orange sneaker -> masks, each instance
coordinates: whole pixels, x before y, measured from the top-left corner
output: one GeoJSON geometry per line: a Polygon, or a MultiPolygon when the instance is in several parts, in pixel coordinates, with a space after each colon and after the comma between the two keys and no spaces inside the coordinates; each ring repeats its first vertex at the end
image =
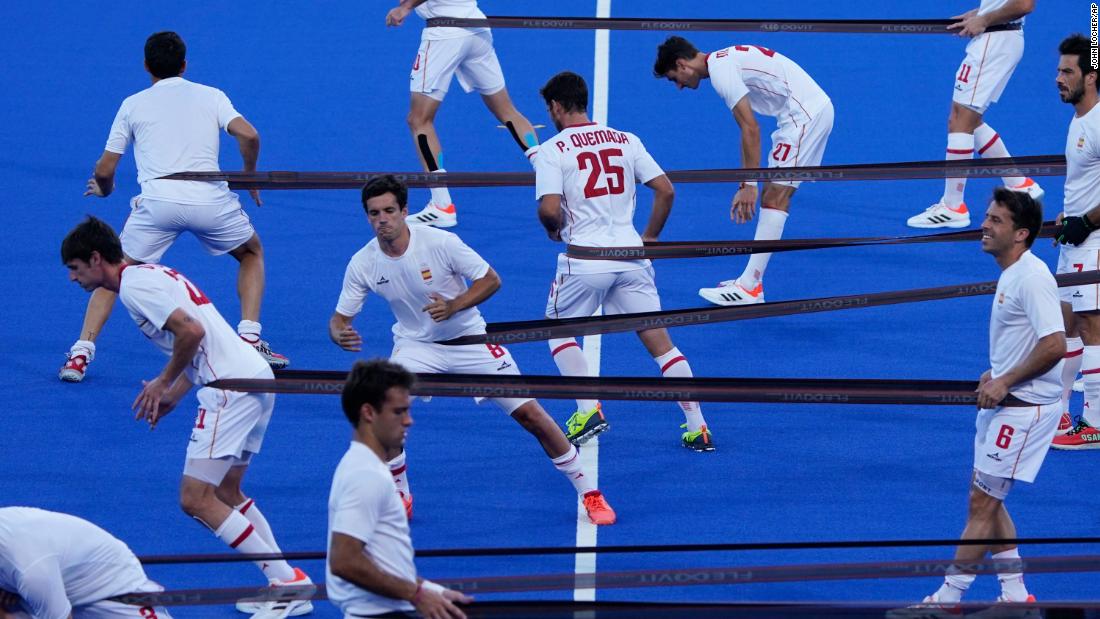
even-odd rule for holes
{"type": "Polygon", "coordinates": [[[1046,192],[1031,178],[1026,178],[1024,183],[1016,186],[1006,187],[1012,191],[1028,194],[1035,201],[1041,201],[1046,192]]]}
{"type": "Polygon", "coordinates": [[[449,228],[457,225],[457,212],[454,204],[450,204],[444,207],[433,202],[429,202],[426,207],[417,213],[410,215],[406,218],[406,222],[410,225],[426,225],[441,228],[449,228]]]}
{"type": "Polygon", "coordinates": [[[591,522],[596,525],[610,525],[616,523],[616,515],[600,491],[595,490],[585,494],[583,498],[584,507],[591,522]]]}

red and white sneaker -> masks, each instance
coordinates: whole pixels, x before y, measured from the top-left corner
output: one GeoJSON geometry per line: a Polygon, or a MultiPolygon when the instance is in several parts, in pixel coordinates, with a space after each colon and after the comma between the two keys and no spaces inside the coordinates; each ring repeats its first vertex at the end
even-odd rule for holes
{"type": "Polygon", "coordinates": [[[313,606],[310,599],[316,592],[317,588],[309,577],[300,568],[294,568],[295,578],[290,581],[282,582],[276,581],[271,584],[271,588],[294,587],[287,595],[274,600],[260,602],[249,600],[241,600],[236,603],[236,609],[240,612],[252,615],[252,619],[282,619],[289,617],[304,615],[313,612],[313,606]]]}
{"type": "Polygon", "coordinates": [[[1056,436],[1068,434],[1074,426],[1071,414],[1067,411],[1062,414],[1056,433],[1056,436]]]}
{"type": "Polygon", "coordinates": [[[425,208],[417,213],[410,215],[406,218],[406,222],[410,225],[426,225],[441,228],[449,228],[457,225],[457,212],[454,204],[450,204],[446,206],[441,206],[433,202],[429,202],[425,208]]]}
{"type": "Polygon", "coordinates": [[[583,496],[583,503],[590,521],[596,525],[610,525],[615,523],[616,519],[616,515],[614,511],[607,502],[605,498],[599,490],[595,490],[587,493],[583,496]]]}
{"type": "Polygon", "coordinates": [[[61,381],[74,383],[81,382],[84,378],[87,370],[87,366],[94,357],[94,353],[85,349],[75,349],[66,354],[66,361],[60,369],[58,375],[61,381]]]}
{"type": "Polygon", "coordinates": [[[1085,421],[1083,416],[1078,418],[1075,427],[1064,435],[1055,437],[1052,443],[1051,447],[1056,449],[1065,450],[1083,450],[1100,449],[1100,429],[1093,427],[1085,421]]]}
{"type": "Polygon", "coordinates": [[[248,334],[239,334],[241,339],[256,349],[273,370],[283,369],[289,366],[289,359],[284,355],[272,351],[267,341],[260,339],[259,336],[248,334]]]}
{"type": "Polygon", "coordinates": [[[411,521],[413,516],[413,498],[411,493],[407,494],[399,490],[398,489],[398,494],[403,504],[408,521],[411,521]]]}
{"type": "Polygon", "coordinates": [[[733,306],[764,303],[765,301],[761,282],[751,290],[742,286],[737,279],[722,281],[717,288],[700,288],[698,294],[704,299],[714,304],[722,306],[733,306]]]}
{"type": "Polygon", "coordinates": [[[1020,186],[1006,187],[1012,191],[1028,194],[1033,200],[1040,202],[1044,196],[1046,192],[1031,178],[1026,178],[1024,182],[1020,186]]]}

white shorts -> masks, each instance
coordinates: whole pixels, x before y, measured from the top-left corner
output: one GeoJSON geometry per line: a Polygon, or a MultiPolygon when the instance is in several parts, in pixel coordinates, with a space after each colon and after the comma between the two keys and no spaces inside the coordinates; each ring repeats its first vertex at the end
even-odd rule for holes
{"type": "Polygon", "coordinates": [[[606,315],[660,311],[661,307],[659,296],[655,284],[653,267],[620,272],[585,274],[568,274],[559,272],[551,285],[545,312],[546,318],[555,319],[591,316],[601,304],[606,315]]]}
{"type": "MultiPolygon", "coordinates": [[[[171,616],[166,608],[162,606],[139,606],[104,600],[90,605],[75,607],[72,611],[73,619],[171,619],[171,616]]],[[[162,592],[164,588],[153,580],[148,580],[136,588],[132,593],[162,592]]]]}
{"type": "Polygon", "coordinates": [[[973,38],[966,48],[966,55],[956,72],[952,100],[956,103],[983,114],[991,104],[999,99],[1023,54],[1024,48],[1024,39],[1022,30],[985,33],[973,38]]]}
{"type": "MultiPolygon", "coordinates": [[[[400,364],[408,370],[415,373],[520,375],[519,369],[510,353],[505,347],[493,344],[477,344],[452,346],[406,339],[396,339],[391,355],[390,361],[400,364]]],[[[534,398],[490,398],[493,403],[506,413],[510,414],[534,398]]],[[[485,398],[474,398],[479,405],[485,398]]]]}
{"type": "Polygon", "coordinates": [[[458,81],[466,93],[476,91],[483,95],[492,95],[504,89],[505,85],[503,73],[492,43],[492,33],[487,31],[456,38],[422,41],[410,75],[410,91],[428,96],[442,102],[448,90],[453,75],[457,75],[458,81]]]}
{"type": "MultiPolygon", "coordinates": [[[[187,450],[187,459],[201,459],[242,458],[246,452],[259,453],[274,407],[274,393],[247,393],[202,387],[198,392],[199,407],[187,450]]],[[[262,373],[258,378],[273,378],[269,371],[265,377],[262,373]]]]}
{"type": "MultiPolygon", "coordinates": [[[[1100,248],[1086,248],[1063,245],[1060,248],[1057,270],[1057,274],[1100,270],[1100,248]]],[[[1080,286],[1058,287],[1060,302],[1071,304],[1073,312],[1086,312],[1100,309],[1100,284],[1089,284],[1080,286]]]]}
{"type": "Polygon", "coordinates": [[[163,255],[181,233],[187,231],[195,236],[206,251],[212,255],[219,255],[229,252],[247,242],[256,232],[234,193],[233,198],[222,205],[196,205],[150,200],[137,196],[131,200],[131,210],[120,236],[123,250],[126,255],[141,262],[158,264],[163,255]]]}
{"type": "Polygon", "coordinates": [[[1028,482],[1034,481],[1049,449],[1062,414],[1061,402],[1046,405],[1021,407],[1003,407],[979,410],[976,421],[974,469],[989,475],[1028,482]]]}
{"type": "MultiPolygon", "coordinates": [[[[833,127],[834,117],[834,109],[830,100],[807,124],[800,126],[790,123],[778,126],[771,136],[772,144],[768,159],[768,168],[785,168],[821,165],[825,148],[833,127]]],[[[776,184],[797,188],[802,181],[772,181],[776,184]]]]}

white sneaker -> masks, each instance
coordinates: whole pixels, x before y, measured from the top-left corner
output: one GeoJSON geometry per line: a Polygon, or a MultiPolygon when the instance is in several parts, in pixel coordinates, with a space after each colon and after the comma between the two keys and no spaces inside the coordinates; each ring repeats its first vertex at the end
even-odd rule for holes
{"type": "Polygon", "coordinates": [[[1020,185],[1012,187],[1006,187],[1010,190],[1027,194],[1035,201],[1040,202],[1045,194],[1045,191],[1032,178],[1026,178],[1024,183],[1020,185]]]}
{"type": "Polygon", "coordinates": [[[285,355],[272,351],[268,342],[259,338],[260,336],[239,334],[240,338],[253,347],[264,359],[272,369],[284,369],[289,366],[289,360],[285,355]]]}
{"type": "Polygon", "coordinates": [[[740,285],[738,280],[727,280],[720,283],[718,287],[712,288],[700,288],[698,294],[704,299],[714,304],[722,306],[732,306],[765,303],[761,282],[754,289],[749,290],[740,285]]]}
{"type": "Polygon", "coordinates": [[[911,227],[920,228],[962,228],[970,225],[970,215],[964,203],[960,205],[962,212],[957,211],[946,206],[941,200],[921,213],[907,219],[907,225],[911,227]]]}
{"type": "Polygon", "coordinates": [[[307,614],[313,611],[313,607],[309,598],[316,592],[316,587],[310,578],[300,568],[294,568],[295,577],[292,581],[281,582],[277,581],[272,583],[272,588],[293,587],[294,589],[284,598],[263,602],[240,601],[236,605],[237,610],[243,612],[252,612],[252,619],[280,619],[307,614]]]}
{"type": "Polygon", "coordinates": [[[424,209],[417,213],[410,215],[406,218],[406,222],[410,225],[427,225],[439,228],[449,228],[457,225],[457,213],[454,204],[443,207],[433,202],[429,202],[424,209]]]}
{"type": "Polygon", "coordinates": [[[940,602],[936,596],[933,594],[925,597],[921,603],[906,607],[889,610],[885,615],[887,619],[933,619],[956,618],[962,617],[961,607],[957,604],[947,604],[940,602]]]}

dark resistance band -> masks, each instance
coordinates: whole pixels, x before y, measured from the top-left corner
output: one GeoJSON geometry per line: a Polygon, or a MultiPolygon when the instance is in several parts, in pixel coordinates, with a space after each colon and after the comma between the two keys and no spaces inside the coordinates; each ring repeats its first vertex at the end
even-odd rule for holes
{"type": "MultiPolygon", "coordinates": [[[[442,17],[426,20],[427,27],[508,28],[569,30],[588,29],[649,31],[715,31],[845,33],[876,34],[957,34],[946,27],[958,21],[954,19],[894,20],[825,20],[755,19],[676,19],[644,17],[638,18],[544,17],[504,16],[489,16],[485,18],[462,18],[442,17]]],[[[1018,22],[988,27],[987,32],[1022,29],[1018,22]]]]}
{"type": "MultiPolygon", "coordinates": [[[[895,245],[979,240],[982,234],[980,230],[967,230],[914,236],[830,238],[759,241],[684,241],[647,243],[643,246],[595,247],[568,245],[566,255],[572,258],[588,260],[619,260],[697,258],[783,252],[801,250],[880,245],[895,245]]],[[[1038,236],[1053,237],[1060,228],[1051,221],[1043,224],[1038,236]]]]}
{"type": "MultiPolygon", "coordinates": [[[[1010,176],[1057,176],[1065,174],[1066,164],[1064,154],[949,161],[944,160],[890,163],[839,165],[808,167],[686,170],[666,172],[673,183],[729,183],[751,181],[807,181],[911,180],[916,179],[1005,177],[1010,176]]],[[[359,189],[372,177],[384,174],[393,174],[411,187],[497,187],[534,185],[534,174],[529,172],[501,173],[438,173],[369,171],[363,172],[296,171],[270,171],[266,172],[179,172],[161,178],[173,180],[210,181],[227,181],[232,189],[300,190],[309,189],[359,189]]]]}

